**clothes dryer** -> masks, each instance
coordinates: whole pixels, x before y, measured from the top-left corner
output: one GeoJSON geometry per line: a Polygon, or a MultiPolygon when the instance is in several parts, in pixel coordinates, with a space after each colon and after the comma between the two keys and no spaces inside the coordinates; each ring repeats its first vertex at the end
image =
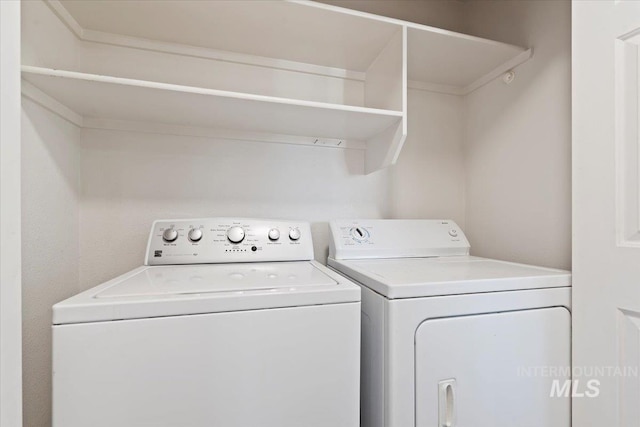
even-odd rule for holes
{"type": "Polygon", "coordinates": [[[346,220],[331,222],[329,266],[362,286],[362,378],[361,389],[362,427],[484,427],[507,426],[530,427],[570,427],[570,397],[551,397],[554,387],[565,387],[570,377],[570,323],[571,274],[565,271],[469,256],[470,246],[462,230],[451,220],[346,220]]]}

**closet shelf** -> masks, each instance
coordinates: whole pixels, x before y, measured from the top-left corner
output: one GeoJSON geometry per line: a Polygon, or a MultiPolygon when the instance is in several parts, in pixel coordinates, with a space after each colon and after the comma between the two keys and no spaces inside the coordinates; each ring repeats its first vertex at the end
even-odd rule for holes
{"type": "MultiPolygon", "coordinates": [[[[532,50],[432,27],[304,0],[267,1],[173,2],[137,2],[45,0],[51,9],[80,42],[80,60],[72,65],[32,62],[33,66],[23,65],[24,94],[80,126],[109,128],[145,126],[152,130],[175,126],[176,131],[215,130],[220,135],[232,135],[237,139],[324,145],[365,150],[364,171],[368,173],[393,165],[398,157],[408,133],[407,114],[408,87],[458,95],[466,95],[530,58],[532,50]],[[163,67],[152,67],[153,72],[136,73],[136,79],[116,77],[111,75],[128,76],[129,69],[108,64],[109,71],[93,66],[91,55],[99,44],[101,51],[111,50],[129,63],[136,51],[145,58],[135,65],[160,56],[194,58],[214,64],[239,64],[264,74],[268,84],[272,70],[296,72],[296,82],[302,76],[320,76],[335,84],[339,78],[344,93],[362,93],[361,101],[366,107],[284,98],[276,85],[265,92],[272,96],[252,94],[251,85],[238,81],[226,86],[210,83],[217,89],[189,86],[179,77],[156,77],[163,67]],[[61,70],[57,67],[108,74],[104,75],[61,70]],[[182,85],[149,81],[154,79],[171,81],[182,85]]],[[[313,98],[335,100],[341,97],[313,98]]],[[[202,81],[194,85],[208,86],[202,81]]],[[[307,80],[312,85],[319,80],[307,80]]]]}
{"type": "Polygon", "coordinates": [[[376,136],[401,120],[403,112],[274,97],[115,77],[23,65],[22,70],[23,79],[83,118],[91,118],[171,124],[264,133],[345,140],[366,141],[376,136]]]}
{"type": "Polygon", "coordinates": [[[530,58],[533,53],[530,49],[433,27],[309,1],[293,0],[280,1],[174,2],[132,2],[48,0],[50,6],[66,24],[82,40],[160,51],[359,80],[365,80],[369,68],[387,44],[403,26],[408,29],[407,58],[409,87],[461,95],[467,94],[530,58]]]}

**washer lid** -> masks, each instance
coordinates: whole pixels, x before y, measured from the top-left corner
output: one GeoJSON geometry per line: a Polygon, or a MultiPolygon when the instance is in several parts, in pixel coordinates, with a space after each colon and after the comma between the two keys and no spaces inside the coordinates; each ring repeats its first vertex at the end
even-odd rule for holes
{"type": "Polygon", "coordinates": [[[361,301],[359,287],[314,261],[217,264],[213,265],[157,266],[139,268],[53,306],[53,324],[74,323],[208,313],[325,304],[361,301]]]}
{"type": "Polygon", "coordinates": [[[283,263],[229,264],[205,265],[170,266],[151,268],[145,268],[95,294],[95,298],[110,298],[140,296],[166,296],[175,295],[249,291],[262,290],[287,290],[292,291],[300,287],[336,285],[337,282],[309,263],[297,262],[283,263]]]}
{"type": "Polygon", "coordinates": [[[452,256],[450,257],[383,259],[342,260],[329,259],[329,265],[380,294],[392,299],[491,292],[571,286],[571,274],[567,271],[526,265],[469,256],[452,256]]]}

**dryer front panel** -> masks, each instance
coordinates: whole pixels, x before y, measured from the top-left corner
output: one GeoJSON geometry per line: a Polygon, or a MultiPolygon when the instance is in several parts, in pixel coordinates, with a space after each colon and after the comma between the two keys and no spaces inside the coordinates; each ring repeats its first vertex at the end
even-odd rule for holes
{"type": "Polygon", "coordinates": [[[570,397],[551,396],[552,387],[562,387],[570,377],[570,312],[562,307],[547,308],[434,319],[423,322],[417,329],[415,339],[416,427],[484,427],[507,426],[530,427],[566,427],[570,425],[570,397]]]}

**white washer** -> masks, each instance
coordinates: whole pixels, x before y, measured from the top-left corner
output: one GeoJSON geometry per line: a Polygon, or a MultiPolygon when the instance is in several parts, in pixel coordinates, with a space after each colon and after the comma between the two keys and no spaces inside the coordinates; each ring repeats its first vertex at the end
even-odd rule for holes
{"type": "Polygon", "coordinates": [[[214,219],[157,221],[152,227],[144,266],[53,306],[53,427],[208,427],[212,426],[241,427],[359,426],[360,288],[334,272],[314,261],[310,225],[302,222],[220,218],[214,219]]]}
{"type": "Polygon", "coordinates": [[[362,288],[362,427],[484,427],[507,426],[530,427],[570,427],[570,397],[551,397],[552,386],[562,387],[566,393],[570,372],[570,272],[469,256],[469,244],[462,231],[452,220],[346,220],[332,222],[329,265],[346,276],[360,283],[362,288]]]}

